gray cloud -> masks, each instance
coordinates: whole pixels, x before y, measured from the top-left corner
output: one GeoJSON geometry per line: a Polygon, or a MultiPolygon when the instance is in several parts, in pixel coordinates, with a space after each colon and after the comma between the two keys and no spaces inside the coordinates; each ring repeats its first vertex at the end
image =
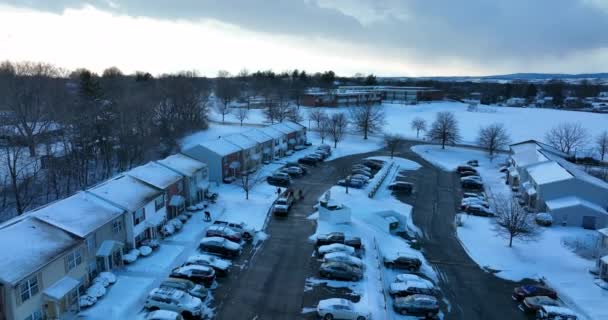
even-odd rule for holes
{"type": "Polygon", "coordinates": [[[214,19],[250,30],[275,34],[315,37],[341,41],[360,42],[377,50],[386,50],[391,56],[399,56],[400,52],[428,62],[442,57],[453,57],[478,65],[496,64],[505,61],[514,64],[529,65],[530,61],[569,56],[608,47],[608,12],[596,4],[605,4],[603,0],[470,0],[466,1],[406,0],[301,0],[150,0],[146,1],[128,0],[92,0],[88,1],[70,0],[32,0],[28,1],[0,0],[10,5],[54,12],[60,12],[67,8],[77,8],[89,4],[101,9],[129,15],[172,20],[193,20],[214,19]]]}

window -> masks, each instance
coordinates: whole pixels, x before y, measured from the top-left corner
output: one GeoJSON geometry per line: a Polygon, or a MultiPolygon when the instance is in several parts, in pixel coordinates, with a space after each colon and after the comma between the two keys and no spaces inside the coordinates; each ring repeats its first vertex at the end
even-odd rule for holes
{"type": "Polygon", "coordinates": [[[158,211],[164,207],[165,205],[164,194],[155,199],[155,210],[158,211]]]}
{"type": "Polygon", "coordinates": [[[140,208],[140,209],[134,212],[133,215],[133,222],[135,226],[139,224],[145,220],[145,208],[140,208]]]}
{"type": "Polygon", "coordinates": [[[71,270],[82,263],[82,257],[81,253],[79,249],[77,249],[65,256],[66,261],[67,269],[69,272],[71,270]]]}
{"type": "Polygon", "coordinates": [[[86,241],[88,252],[92,254],[95,253],[96,245],[96,239],[94,234],[93,234],[86,239],[86,241]]]}
{"type": "Polygon", "coordinates": [[[39,288],[37,275],[34,276],[24,281],[20,286],[20,292],[21,302],[25,302],[26,301],[35,295],[39,292],[39,288]]]}
{"type": "Polygon", "coordinates": [[[112,223],[112,229],[114,233],[120,233],[122,230],[122,222],[121,218],[117,218],[119,219],[115,219],[112,223]]]}
{"type": "Polygon", "coordinates": [[[41,310],[37,310],[35,311],[24,319],[25,320],[42,320],[42,312],[41,310]]]}

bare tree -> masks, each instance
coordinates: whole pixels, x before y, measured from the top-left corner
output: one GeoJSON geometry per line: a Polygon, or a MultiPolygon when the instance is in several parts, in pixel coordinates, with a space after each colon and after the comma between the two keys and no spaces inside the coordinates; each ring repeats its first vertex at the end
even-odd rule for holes
{"type": "Polygon", "coordinates": [[[247,119],[248,119],[249,113],[249,109],[243,107],[239,107],[235,109],[235,115],[236,117],[239,121],[241,126],[243,125],[243,121],[247,119]]]}
{"type": "Polygon", "coordinates": [[[246,171],[241,172],[240,179],[237,183],[245,193],[246,200],[248,200],[250,191],[258,184],[263,180],[262,173],[261,175],[262,170],[258,170],[254,172],[246,171]]]}
{"type": "Polygon", "coordinates": [[[377,104],[365,104],[361,106],[357,106],[350,108],[350,116],[351,122],[354,126],[357,132],[362,133],[364,137],[364,139],[368,139],[368,134],[374,133],[380,131],[386,122],[385,119],[385,114],[383,109],[381,105],[377,104]]]}
{"type": "Polygon", "coordinates": [[[510,143],[510,138],[508,134],[506,129],[502,123],[495,123],[489,125],[485,127],[480,128],[478,135],[478,144],[483,148],[485,148],[488,152],[491,160],[494,156],[496,151],[504,148],[510,143]]]}
{"type": "Polygon", "coordinates": [[[420,131],[425,131],[426,129],[426,120],[422,119],[424,118],[417,117],[413,119],[411,123],[411,128],[414,130],[416,130],[417,136],[418,139],[420,131]]]}
{"type": "Polygon", "coordinates": [[[495,226],[494,231],[500,236],[508,240],[509,242],[509,247],[512,247],[513,239],[519,239],[525,241],[532,241],[536,239],[540,233],[540,230],[535,222],[535,214],[528,212],[521,207],[515,198],[506,198],[501,196],[494,199],[496,213],[495,226]]]}
{"type": "Polygon", "coordinates": [[[18,215],[24,213],[30,204],[34,201],[33,188],[33,184],[36,180],[36,176],[40,169],[38,159],[32,158],[27,156],[24,149],[9,142],[2,149],[2,156],[5,168],[6,168],[12,197],[15,205],[15,209],[18,215]]]}
{"type": "Polygon", "coordinates": [[[569,155],[573,152],[586,146],[589,139],[589,133],[580,123],[564,122],[554,127],[548,132],[546,133],[545,138],[546,142],[553,147],[569,155]]]}
{"type": "Polygon", "coordinates": [[[225,115],[230,113],[229,105],[232,101],[238,97],[240,93],[240,89],[234,79],[229,78],[229,74],[221,71],[218,74],[218,78],[216,84],[215,93],[216,97],[220,99],[220,104],[216,104],[216,109],[222,116],[222,123],[225,119],[225,115]]]}
{"type": "Polygon", "coordinates": [[[329,117],[325,116],[327,117],[322,118],[319,125],[318,130],[319,136],[321,140],[322,145],[323,144],[325,139],[329,135],[331,126],[329,117]]]}
{"type": "Polygon", "coordinates": [[[443,150],[446,144],[454,144],[460,141],[460,137],[458,123],[453,113],[451,112],[445,111],[443,112],[438,112],[435,120],[432,124],[430,129],[427,133],[427,137],[432,141],[441,143],[443,150]]]}
{"type": "Polygon", "coordinates": [[[321,127],[321,122],[328,117],[326,113],[326,112],[319,108],[311,108],[308,113],[309,127],[310,130],[310,121],[313,121],[316,125],[317,129],[321,127]]]}
{"type": "Polygon", "coordinates": [[[334,143],[334,148],[336,148],[339,141],[343,139],[346,129],[348,125],[348,120],[346,114],[342,112],[338,113],[334,113],[329,120],[329,133],[334,143]]]}
{"type": "Polygon", "coordinates": [[[403,136],[396,134],[386,134],[384,137],[384,141],[383,141],[386,148],[390,151],[391,157],[392,158],[393,158],[395,151],[399,149],[405,142],[405,140],[403,136]]]}
{"type": "Polygon", "coordinates": [[[301,113],[299,107],[295,105],[291,105],[287,110],[286,119],[290,121],[298,123],[303,122],[304,118],[301,113]]]}
{"type": "Polygon", "coordinates": [[[605,156],[608,151],[608,131],[604,130],[603,132],[599,134],[596,140],[597,149],[600,155],[600,161],[604,161],[605,156]]]}

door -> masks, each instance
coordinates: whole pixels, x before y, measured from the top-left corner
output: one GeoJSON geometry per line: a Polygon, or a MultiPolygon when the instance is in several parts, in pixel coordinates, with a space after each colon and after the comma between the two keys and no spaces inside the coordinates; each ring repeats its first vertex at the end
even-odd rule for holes
{"type": "Polygon", "coordinates": [[[596,228],[596,223],[597,217],[593,216],[583,216],[582,225],[583,228],[586,229],[595,230],[596,228]]]}

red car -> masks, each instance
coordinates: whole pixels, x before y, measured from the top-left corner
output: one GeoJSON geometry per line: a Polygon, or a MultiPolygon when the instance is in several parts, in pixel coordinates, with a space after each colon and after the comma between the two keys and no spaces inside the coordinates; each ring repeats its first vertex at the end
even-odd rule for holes
{"type": "Polygon", "coordinates": [[[240,243],[241,243],[242,238],[241,234],[226,226],[218,225],[213,225],[208,228],[206,232],[206,237],[219,237],[224,238],[233,242],[240,243]]]}
{"type": "Polygon", "coordinates": [[[557,299],[557,292],[550,288],[542,286],[536,285],[525,285],[520,287],[515,288],[513,293],[512,298],[518,301],[521,301],[526,298],[530,297],[541,296],[545,296],[549,297],[553,299],[557,299]]]}

